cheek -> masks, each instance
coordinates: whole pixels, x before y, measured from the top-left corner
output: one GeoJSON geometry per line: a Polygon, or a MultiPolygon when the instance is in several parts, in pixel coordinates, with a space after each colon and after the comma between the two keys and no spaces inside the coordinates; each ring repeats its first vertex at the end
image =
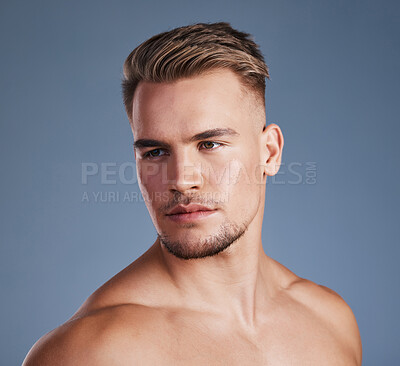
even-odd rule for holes
{"type": "Polygon", "coordinates": [[[246,164],[246,161],[235,159],[230,161],[229,165],[228,174],[226,174],[226,178],[228,179],[227,183],[234,188],[236,187],[240,187],[240,189],[250,188],[250,187],[254,181],[254,173],[252,168],[250,164],[246,164]]]}
{"type": "MultiPolygon", "coordinates": [[[[144,197],[149,197],[153,197],[156,192],[161,193],[163,188],[163,177],[161,165],[157,164],[150,163],[148,164],[137,165],[137,170],[138,184],[141,191],[144,197]]],[[[148,202],[149,198],[147,198],[148,202]]]]}
{"type": "Polygon", "coordinates": [[[256,182],[255,176],[256,172],[256,166],[251,162],[236,159],[230,161],[228,170],[224,180],[224,188],[227,192],[229,196],[229,201],[233,204],[242,212],[248,211],[250,207],[257,206],[260,198],[260,186],[256,182]]]}

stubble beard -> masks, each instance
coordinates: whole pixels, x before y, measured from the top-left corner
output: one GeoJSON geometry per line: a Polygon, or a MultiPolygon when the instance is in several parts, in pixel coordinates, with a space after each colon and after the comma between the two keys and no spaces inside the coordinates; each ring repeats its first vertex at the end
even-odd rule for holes
{"type": "MultiPolygon", "coordinates": [[[[249,223],[245,222],[240,225],[226,220],[219,228],[218,232],[194,243],[183,240],[175,241],[171,240],[168,236],[158,233],[157,234],[159,240],[169,252],[178,258],[185,260],[203,258],[213,256],[223,251],[240,238],[245,233],[248,228],[249,223]]],[[[190,226],[185,226],[188,230],[190,226]]],[[[189,224],[193,227],[194,225],[189,224]]]]}

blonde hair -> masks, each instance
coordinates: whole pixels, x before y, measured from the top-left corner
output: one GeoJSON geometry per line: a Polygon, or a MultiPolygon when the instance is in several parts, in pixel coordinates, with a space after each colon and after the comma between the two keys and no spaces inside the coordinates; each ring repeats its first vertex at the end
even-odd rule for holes
{"type": "Polygon", "coordinates": [[[258,101],[262,103],[265,110],[265,78],[269,78],[269,72],[263,56],[250,34],[233,29],[229,23],[224,22],[216,23],[199,23],[180,27],[156,35],[141,44],[133,50],[124,62],[122,88],[124,104],[130,123],[132,123],[132,103],[135,91],[140,81],[157,82],[171,82],[183,78],[195,76],[207,71],[220,68],[228,68],[238,75],[246,92],[251,92],[258,101]]]}

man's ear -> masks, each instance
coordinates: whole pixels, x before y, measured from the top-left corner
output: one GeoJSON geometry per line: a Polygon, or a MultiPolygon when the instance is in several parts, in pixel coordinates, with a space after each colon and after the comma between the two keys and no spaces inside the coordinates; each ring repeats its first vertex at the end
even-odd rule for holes
{"type": "Polygon", "coordinates": [[[282,156],[282,152],[284,144],[284,140],[283,135],[279,126],[273,123],[267,126],[264,126],[261,136],[261,150],[262,162],[264,169],[264,175],[273,176],[279,171],[282,156]]]}

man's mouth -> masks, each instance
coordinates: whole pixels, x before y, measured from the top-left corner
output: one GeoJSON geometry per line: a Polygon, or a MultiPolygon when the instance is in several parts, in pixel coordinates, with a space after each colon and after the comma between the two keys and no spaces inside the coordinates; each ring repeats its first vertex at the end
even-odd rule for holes
{"type": "Polygon", "coordinates": [[[179,205],[175,206],[172,210],[167,213],[167,216],[178,214],[184,214],[197,212],[202,211],[211,211],[215,210],[209,207],[197,204],[190,204],[188,205],[179,205]]]}
{"type": "Polygon", "coordinates": [[[187,222],[204,218],[213,214],[218,210],[206,206],[195,204],[190,204],[188,205],[179,205],[175,206],[172,210],[167,213],[166,216],[173,221],[181,223],[187,222]]]}

